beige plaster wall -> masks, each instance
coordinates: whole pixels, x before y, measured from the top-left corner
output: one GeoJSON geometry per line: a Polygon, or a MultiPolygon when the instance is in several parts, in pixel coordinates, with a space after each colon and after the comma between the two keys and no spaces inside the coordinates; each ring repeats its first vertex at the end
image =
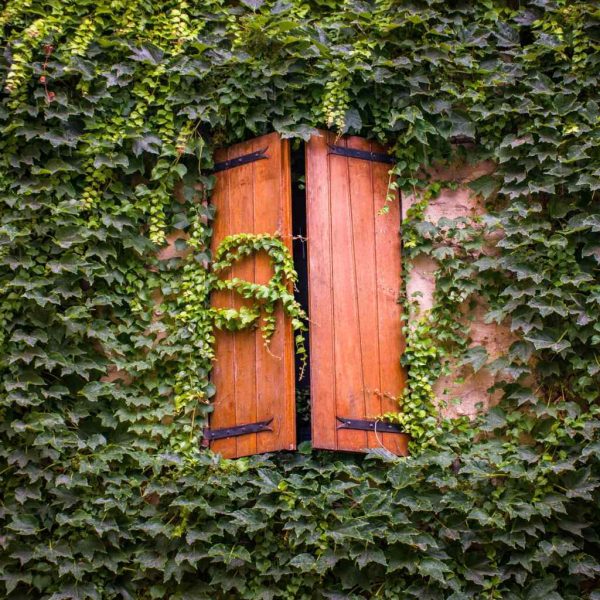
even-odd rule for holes
{"type": "MultiPolygon", "coordinates": [[[[474,374],[470,366],[460,367],[456,365],[451,375],[441,378],[435,386],[435,391],[441,411],[445,416],[452,417],[465,415],[472,416],[494,404],[499,397],[486,391],[496,382],[496,377],[484,368],[474,374]]],[[[436,223],[442,217],[452,218],[482,215],[485,211],[484,202],[467,186],[468,182],[492,171],[492,165],[486,162],[476,165],[467,165],[441,169],[434,172],[434,179],[461,182],[457,190],[444,189],[436,199],[431,201],[426,211],[426,220],[436,223]]],[[[481,300],[474,312],[469,315],[473,317],[470,334],[472,346],[485,346],[491,361],[506,351],[514,339],[507,325],[485,324],[484,317],[487,309],[481,300]]],[[[421,314],[432,306],[435,283],[433,275],[436,268],[435,261],[429,257],[423,256],[416,259],[407,284],[408,298],[416,300],[421,314]]],[[[420,198],[413,196],[405,196],[402,200],[403,217],[406,216],[406,211],[420,198]]],[[[494,240],[490,240],[487,251],[494,253],[494,240]]]]}

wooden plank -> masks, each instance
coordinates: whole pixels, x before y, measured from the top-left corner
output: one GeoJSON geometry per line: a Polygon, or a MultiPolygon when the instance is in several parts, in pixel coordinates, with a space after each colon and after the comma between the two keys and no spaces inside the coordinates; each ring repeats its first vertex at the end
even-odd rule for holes
{"type": "MultiPolygon", "coordinates": [[[[359,347],[361,355],[362,394],[364,399],[364,416],[369,420],[381,415],[380,386],[380,360],[378,337],[377,287],[377,269],[375,249],[375,216],[373,202],[368,200],[373,199],[372,161],[349,159],[349,184],[351,197],[354,270],[355,275],[358,307],[359,347]]],[[[351,137],[347,139],[348,147],[360,150],[371,151],[371,145],[369,141],[359,137],[351,137]]],[[[368,432],[366,436],[367,440],[366,447],[373,448],[378,446],[378,435],[368,432]]]]}
{"type": "MultiPolygon", "coordinates": [[[[260,331],[256,332],[257,421],[274,418],[273,434],[257,433],[257,452],[265,452],[273,447],[295,449],[295,412],[293,352],[287,351],[293,344],[291,325],[289,319],[285,319],[282,307],[276,310],[277,328],[268,348],[264,344],[260,331]],[[283,385],[260,385],[261,380],[275,382],[281,379],[280,374],[283,370],[284,377],[283,385]]],[[[269,161],[263,160],[254,163],[255,200],[254,207],[254,229],[256,233],[280,233],[291,252],[291,188],[289,143],[280,143],[277,134],[272,134],[269,138],[269,161]],[[277,164],[280,168],[274,168],[272,164],[277,164]]],[[[271,263],[267,255],[258,255],[256,259],[256,282],[266,284],[274,274],[271,263]]],[[[264,139],[254,140],[253,151],[260,150],[264,139]]]]}
{"type": "MultiPolygon", "coordinates": [[[[398,298],[401,287],[401,240],[400,233],[401,213],[400,196],[396,192],[394,201],[389,204],[389,213],[375,216],[375,243],[377,274],[378,345],[381,359],[379,363],[381,387],[380,388],[381,414],[398,411],[398,398],[405,385],[406,375],[399,361],[405,347],[401,321],[401,308],[398,302],[398,298]]],[[[378,213],[379,209],[384,206],[389,184],[389,165],[378,163],[372,163],[373,197],[373,212],[378,213]]],[[[392,452],[399,455],[408,455],[407,443],[409,438],[405,435],[383,434],[381,438],[385,447],[392,452]]],[[[372,144],[373,151],[384,151],[379,145],[372,144]]]]}
{"type": "Polygon", "coordinates": [[[321,137],[313,136],[307,145],[307,220],[309,263],[309,304],[311,324],[311,382],[313,442],[314,447],[356,451],[384,446],[397,454],[406,454],[406,435],[382,434],[353,430],[337,430],[336,416],[373,420],[385,412],[397,411],[396,399],[405,384],[400,362],[403,347],[399,306],[396,301],[400,290],[400,270],[399,201],[392,206],[388,215],[380,216],[377,211],[384,205],[388,182],[388,164],[328,154],[327,142],[360,150],[383,152],[382,148],[362,138],[352,137],[335,140],[331,134],[321,131],[321,137]]]}
{"type": "Polygon", "coordinates": [[[308,285],[310,329],[311,393],[311,420],[312,442],[315,448],[337,449],[336,416],[336,388],[334,343],[332,251],[329,160],[327,154],[328,133],[322,132],[322,136],[312,136],[306,146],[307,250],[309,287],[308,285]]]}
{"type": "MultiPolygon", "coordinates": [[[[228,427],[236,423],[236,406],[235,381],[233,365],[235,360],[234,343],[234,333],[215,329],[215,360],[212,371],[212,380],[217,390],[213,403],[213,412],[210,418],[210,427],[215,428],[228,427]]],[[[228,234],[231,229],[230,222],[230,172],[224,171],[218,176],[211,200],[216,210],[213,226],[212,251],[215,252],[219,244],[228,234]]],[[[238,451],[235,438],[216,440],[211,445],[211,449],[227,458],[234,457],[238,451]]],[[[220,291],[212,295],[212,305],[225,307],[233,305],[233,292],[220,291]]],[[[230,153],[228,149],[215,152],[215,161],[221,161],[229,159],[230,153]]]]}
{"type": "MultiPolygon", "coordinates": [[[[294,349],[291,325],[280,309],[277,329],[271,344],[270,353],[265,349],[260,329],[232,333],[216,331],[216,359],[212,376],[216,389],[214,412],[210,420],[210,427],[214,429],[256,422],[274,417],[273,432],[262,432],[213,441],[210,448],[228,458],[295,447],[294,349]]],[[[228,160],[265,148],[268,158],[218,172],[212,200],[217,209],[212,246],[214,251],[225,236],[237,233],[281,233],[291,243],[291,189],[289,171],[289,149],[287,141],[282,142],[276,133],[238,144],[216,154],[215,161],[228,160]]],[[[257,255],[245,258],[221,277],[233,276],[250,281],[266,282],[271,276],[272,270],[268,256],[257,255]]],[[[251,303],[236,294],[219,292],[213,295],[212,302],[214,306],[238,308],[251,303]]]]}
{"type": "MultiPolygon", "coordinates": [[[[331,198],[333,297],[335,365],[336,389],[336,415],[351,418],[365,418],[365,407],[362,377],[362,356],[360,338],[355,243],[353,228],[353,211],[350,183],[350,158],[329,154],[331,185],[331,198]]],[[[338,431],[338,448],[361,451],[367,447],[367,432],[348,429],[338,431]]],[[[346,146],[346,140],[339,140],[338,145],[346,146]]]]}
{"type": "MultiPolygon", "coordinates": [[[[233,365],[235,384],[236,424],[256,423],[256,331],[249,329],[234,332],[234,361],[233,365]]],[[[229,170],[230,196],[229,200],[230,226],[229,235],[238,233],[255,232],[254,223],[254,163],[249,163],[229,170]]],[[[250,281],[255,280],[255,258],[249,257],[235,263],[231,271],[231,276],[250,281]]],[[[237,446],[236,456],[256,454],[256,433],[235,437],[237,446]]],[[[253,141],[237,144],[230,151],[230,159],[253,152],[253,141]]],[[[233,308],[238,309],[243,306],[252,307],[252,302],[243,298],[238,294],[233,295],[233,308]]]]}

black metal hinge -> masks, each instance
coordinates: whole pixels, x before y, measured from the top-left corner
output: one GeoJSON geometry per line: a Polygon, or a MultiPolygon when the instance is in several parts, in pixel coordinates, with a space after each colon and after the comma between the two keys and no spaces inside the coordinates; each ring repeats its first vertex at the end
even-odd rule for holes
{"type": "Polygon", "coordinates": [[[204,441],[206,442],[249,434],[274,430],[270,426],[274,418],[271,419],[263,421],[224,428],[215,429],[205,428],[204,431],[204,441]]]}
{"type": "Polygon", "coordinates": [[[369,420],[355,419],[340,417],[338,415],[337,419],[340,423],[336,429],[348,429],[370,431],[380,433],[403,433],[403,429],[399,424],[391,423],[385,421],[369,420]]]}
{"type": "Polygon", "coordinates": [[[219,172],[253,162],[255,161],[270,158],[265,153],[267,149],[265,146],[265,148],[236,158],[216,163],[213,168],[213,172],[219,172]]]}
{"type": "Polygon", "coordinates": [[[393,157],[387,154],[356,149],[344,147],[344,146],[333,145],[329,144],[330,149],[329,154],[333,154],[350,158],[354,158],[376,162],[380,162],[389,164],[393,164],[397,161],[393,157]]]}

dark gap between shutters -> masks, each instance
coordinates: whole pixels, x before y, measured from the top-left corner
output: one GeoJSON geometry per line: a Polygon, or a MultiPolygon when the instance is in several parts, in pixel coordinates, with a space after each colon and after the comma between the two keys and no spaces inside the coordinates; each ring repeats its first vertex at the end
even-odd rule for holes
{"type": "MultiPolygon", "coordinates": [[[[298,274],[298,283],[295,292],[296,298],[308,315],[308,269],[306,231],[305,149],[304,143],[297,142],[292,146],[291,157],[292,185],[292,229],[294,238],[293,243],[293,254],[295,267],[298,274]]],[[[297,443],[310,440],[311,436],[310,368],[310,356],[309,354],[303,378],[300,379],[301,363],[296,356],[296,423],[297,443]]],[[[306,332],[306,348],[309,349],[309,338],[310,332],[306,332]]]]}

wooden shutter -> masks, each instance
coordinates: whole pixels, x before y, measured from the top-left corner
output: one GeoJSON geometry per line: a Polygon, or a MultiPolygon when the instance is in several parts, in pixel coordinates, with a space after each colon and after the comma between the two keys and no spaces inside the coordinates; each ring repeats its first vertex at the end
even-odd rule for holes
{"type": "MultiPolygon", "coordinates": [[[[271,420],[270,431],[241,434],[239,429],[229,431],[230,436],[210,441],[211,448],[228,459],[258,453],[295,448],[295,390],[293,334],[290,323],[279,307],[277,327],[269,348],[265,348],[259,329],[234,332],[216,331],[216,358],[211,378],[217,389],[210,421],[209,436],[218,435],[218,431],[271,420]]],[[[240,233],[280,233],[291,250],[292,243],[290,159],[289,144],[274,133],[238,144],[216,152],[216,185],[212,199],[216,211],[213,240],[213,252],[226,235],[240,233]]],[[[265,284],[273,274],[267,255],[255,255],[239,262],[223,277],[236,277],[265,284]]],[[[231,292],[217,292],[212,299],[213,306],[238,308],[248,301],[231,292]]]]}
{"type": "Polygon", "coordinates": [[[400,207],[398,198],[392,203],[388,214],[379,215],[378,211],[384,205],[388,186],[390,164],[385,162],[384,148],[359,136],[337,139],[329,132],[320,132],[321,136],[313,136],[306,147],[306,168],[312,425],[313,446],[317,448],[359,451],[383,446],[397,454],[407,454],[407,436],[400,433],[384,433],[385,426],[379,421],[375,431],[347,428],[339,419],[361,420],[353,425],[373,427],[363,421],[373,421],[383,413],[398,411],[397,397],[403,389],[405,378],[400,362],[404,346],[401,328],[401,310],[397,302],[401,281],[400,207]]]}

